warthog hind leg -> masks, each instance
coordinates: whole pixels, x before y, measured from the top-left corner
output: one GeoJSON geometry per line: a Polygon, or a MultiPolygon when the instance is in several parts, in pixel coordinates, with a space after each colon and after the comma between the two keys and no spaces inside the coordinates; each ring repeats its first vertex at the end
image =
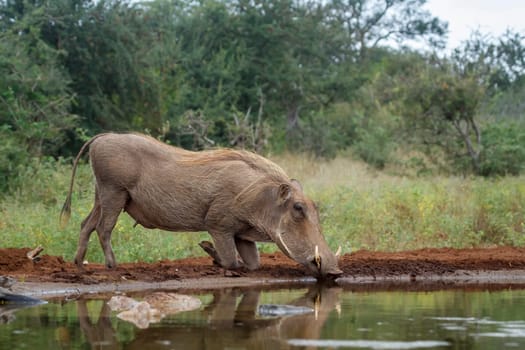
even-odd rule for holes
{"type": "Polygon", "coordinates": [[[95,198],[94,205],[89,215],[85,218],[81,224],[81,228],[79,236],[79,242],[77,250],[75,257],[74,262],[79,269],[83,270],[84,268],[83,263],[86,253],[89,239],[92,233],[95,229],[100,219],[101,212],[100,203],[98,199],[98,192],[95,188],[95,198]]]}
{"type": "Polygon", "coordinates": [[[96,228],[99,238],[100,243],[104,252],[107,268],[112,268],[116,267],[116,260],[111,245],[111,234],[121,212],[125,206],[128,196],[127,192],[108,189],[104,191],[101,189],[100,193],[101,193],[100,199],[101,203],[101,216],[96,228]]]}

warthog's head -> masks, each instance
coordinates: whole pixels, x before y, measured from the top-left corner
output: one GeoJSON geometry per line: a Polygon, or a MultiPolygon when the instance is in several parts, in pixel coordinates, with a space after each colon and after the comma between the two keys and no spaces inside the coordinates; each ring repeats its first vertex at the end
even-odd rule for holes
{"type": "Polygon", "coordinates": [[[318,210],[313,202],[305,195],[299,182],[295,180],[283,182],[261,178],[243,190],[237,197],[234,209],[239,217],[249,222],[254,228],[270,237],[287,256],[305,266],[312,275],[324,279],[332,279],[342,274],[338,266],[337,258],[329,248],[321,230],[318,210]]]}
{"type": "Polygon", "coordinates": [[[285,254],[291,258],[304,266],[316,277],[332,279],[342,274],[338,266],[338,257],[330,250],[324,237],[321,229],[318,209],[315,205],[304,193],[300,184],[296,180],[292,180],[289,184],[280,184],[277,193],[277,205],[275,209],[274,225],[273,229],[270,233],[272,239],[285,254]]]}
{"type": "Polygon", "coordinates": [[[324,237],[320,226],[318,209],[312,201],[304,195],[301,185],[296,180],[292,180],[290,184],[280,184],[278,191],[278,210],[280,216],[272,238],[282,251],[289,257],[305,266],[313,275],[323,278],[334,278],[343,273],[338,267],[337,258],[329,248],[324,237]]]}

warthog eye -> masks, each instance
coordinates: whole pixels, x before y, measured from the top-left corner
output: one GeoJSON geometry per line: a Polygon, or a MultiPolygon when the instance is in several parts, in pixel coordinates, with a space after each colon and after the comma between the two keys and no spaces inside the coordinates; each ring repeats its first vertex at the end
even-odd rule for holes
{"type": "Polygon", "coordinates": [[[293,207],[296,213],[302,216],[306,215],[305,214],[305,209],[303,204],[299,202],[295,202],[297,203],[294,203],[293,207]]]}

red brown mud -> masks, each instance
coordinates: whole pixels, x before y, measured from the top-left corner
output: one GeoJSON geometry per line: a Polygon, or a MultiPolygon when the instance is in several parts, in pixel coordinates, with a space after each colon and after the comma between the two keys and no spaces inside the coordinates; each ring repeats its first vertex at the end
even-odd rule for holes
{"type": "MultiPolygon", "coordinates": [[[[56,256],[42,255],[38,261],[30,261],[26,255],[30,248],[0,248],[0,275],[9,276],[23,282],[53,282],[83,284],[97,284],[130,281],[151,282],[212,278],[219,280],[246,277],[262,280],[283,279],[291,280],[309,277],[304,268],[280,253],[261,254],[261,266],[258,270],[250,271],[243,269],[229,271],[213,264],[212,259],[208,257],[199,257],[175,260],[164,260],[152,263],[137,262],[120,264],[116,269],[108,270],[101,264],[88,264],[85,272],[80,272],[73,263],[56,256]]],[[[525,248],[509,247],[494,247],[474,249],[452,249],[448,248],[415,250],[402,252],[385,252],[357,251],[343,256],[340,260],[340,267],[343,271],[343,280],[360,280],[393,279],[404,276],[410,280],[438,279],[444,276],[470,275],[479,274],[481,270],[488,278],[486,282],[490,282],[490,276],[504,275],[509,276],[518,276],[525,284],[525,248]]]]}

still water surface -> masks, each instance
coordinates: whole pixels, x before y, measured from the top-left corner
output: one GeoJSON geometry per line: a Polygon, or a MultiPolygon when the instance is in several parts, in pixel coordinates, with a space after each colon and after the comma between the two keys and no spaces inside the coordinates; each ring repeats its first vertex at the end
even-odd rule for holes
{"type": "Polygon", "coordinates": [[[200,309],[181,313],[167,317],[145,329],[141,329],[130,323],[117,318],[107,305],[107,299],[98,299],[67,301],[52,301],[47,304],[11,311],[0,310],[0,349],[259,349],[329,349],[338,348],[361,349],[525,349],[525,290],[502,289],[498,291],[439,290],[426,292],[415,291],[356,291],[340,288],[323,288],[319,286],[308,286],[303,288],[270,290],[242,289],[231,289],[195,294],[204,303],[200,309]],[[258,306],[267,304],[284,304],[310,307],[316,311],[305,314],[276,317],[260,315],[258,306]]]}

